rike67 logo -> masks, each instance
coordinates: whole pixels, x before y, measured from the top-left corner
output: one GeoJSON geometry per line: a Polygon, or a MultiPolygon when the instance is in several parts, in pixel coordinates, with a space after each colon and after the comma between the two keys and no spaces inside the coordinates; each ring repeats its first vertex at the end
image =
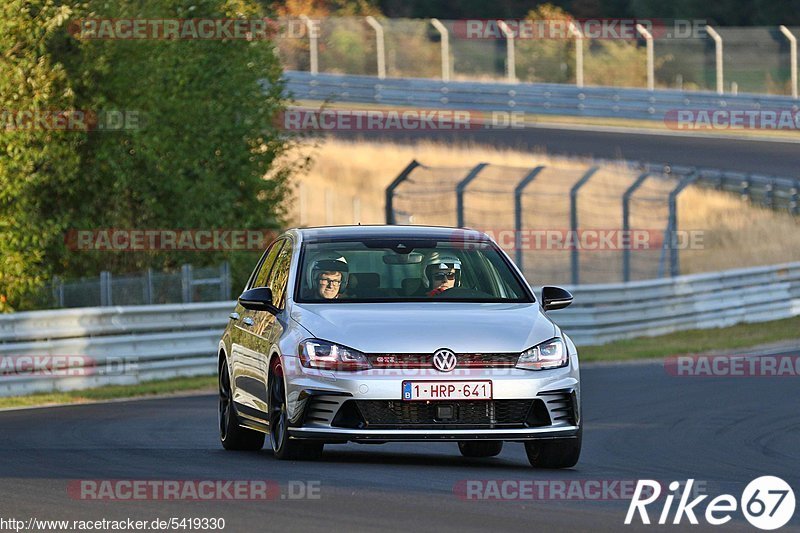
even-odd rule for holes
{"type": "MultiPolygon", "coordinates": [[[[795,496],[791,486],[782,479],[774,476],[762,476],[751,481],[745,488],[739,500],[729,494],[718,495],[706,503],[704,514],[700,512],[700,505],[709,495],[700,495],[690,501],[694,479],[687,480],[685,484],[675,481],[671,482],[657,522],[660,526],[669,523],[674,500],[679,499],[670,523],[679,525],[684,517],[690,524],[698,525],[698,514],[710,525],[721,525],[730,521],[738,508],[750,524],[762,530],[776,530],[790,521],[795,511],[795,496]],[[682,486],[682,492],[678,493],[682,486]]],[[[652,524],[647,507],[659,500],[662,491],[660,482],[653,480],[639,480],[630,503],[624,523],[630,526],[637,512],[642,524],[652,524]]]]}

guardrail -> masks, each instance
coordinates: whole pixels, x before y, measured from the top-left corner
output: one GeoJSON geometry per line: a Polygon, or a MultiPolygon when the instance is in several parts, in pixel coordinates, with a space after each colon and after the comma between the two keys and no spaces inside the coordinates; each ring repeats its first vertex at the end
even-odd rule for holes
{"type": "Polygon", "coordinates": [[[619,339],[660,335],[682,330],[725,327],[740,323],[753,323],[780,319],[800,315],[800,262],[779,265],[682,276],[673,278],[598,285],[584,285],[569,287],[575,297],[575,303],[565,310],[553,313],[554,320],[579,344],[601,344],[619,339]]]}
{"type": "Polygon", "coordinates": [[[105,307],[25,312],[0,316],[0,397],[46,391],[79,389],[108,384],[133,384],[145,381],[180,376],[213,374],[216,363],[216,347],[234,302],[118,307],[105,307]],[[54,372],[8,372],[15,360],[36,361],[45,366],[58,361],[65,367],[54,372]]]}
{"type": "Polygon", "coordinates": [[[796,112],[800,109],[800,100],[786,96],[754,94],[720,95],[708,92],[661,89],[656,90],[604,87],[580,87],[560,84],[447,81],[418,78],[380,78],[368,76],[325,74],[315,74],[299,71],[284,71],[287,90],[298,100],[324,101],[395,106],[410,106],[431,109],[451,109],[490,112],[515,112],[536,115],[553,115],[654,120],[678,120],[677,111],[720,110],[753,111],[766,110],[796,112]]]}
{"type": "MultiPolygon", "coordinates": [[[[215,372],[217,344],[234,302],[196,304],[97,308],[29,312],[0,316],[0,397],[34,392],[77,389],[107,384],[127,384],[170,377],[211,374],[215,372]],[[8,362],[15,357],[74,356],[91,363],[87,368],[79,368],[75,375],[15,374],[7,372],[8,362]]],[[[800,315],[800,263],[787,264],[655,280],[603,285],[583,285],[569,288],[575,292],[575,303],[567,309],[553,313],[552,318],[579,344],[600,344],[618,339],[657,335],[680,330],[730,326],[737,323],[766,321],[800,315]]]]}

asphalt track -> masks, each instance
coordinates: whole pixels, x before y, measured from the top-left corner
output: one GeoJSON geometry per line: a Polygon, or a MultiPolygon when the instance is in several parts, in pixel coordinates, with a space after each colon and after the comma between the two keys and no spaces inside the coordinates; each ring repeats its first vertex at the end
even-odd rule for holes
{"type": "MultiPolygon", "coordinates": [[[[321,462],[284,462],[275,460],[269,452],[224,452],[217,441],[215,399],[212,395],[0,412],[0,518],[80,519],[148,519],[190,516],[226,518],[226,531],[529,531],[618,531],[687,530],[756,531],[737,511],[733,522],[714,528],[706,524],[690,528],[684,517],[683,526],[623,526],[628,500],[513,501],[479,501],[462,499],[454,488],[466,480],[631,480],[650,478],[666,482],[691,478],[703,483],[710,496],[729,493],[738,499],[747,482],[762,475],[776,475],[786,480],[800,497],[800,388],[796,377],[724,378],[675,377],[667,373],[662,362],[585,366],[582,373],[585,429],[583,456],[575,469],[557,471],[535,470],[528,466],[522,445],[508,443],[498,458],[475,460],[461,458],[455,444],[329,445],[321,462]],[[318,483],[319,499],[252,501],[83,501],[67,493],[70,481],[87,479],[212,480],[273,480],[286,498],[292,480],[318,483]]],[[[789,529],[800,530],[800,512],[796,512],[789,529]]],[[[650,513],[655,522],[660,507],[650,513]]]]}
{"type": "Polygon", "coordinates": [[[788,141],[689,136],[672,133],[604,131],[588,129],[537,126],[523,129],[511,129],[456,131],[441,130],[372,132],[368,134],[342,131],[334,134],[341,138],[385,139],[411,143],[420,140],[434,140],[448,142],[471,142],[532,152],[543,150],[550,154],[609,159],[623,159],[656,163],[664,163],[788,177],[797,177],[800,166],[800,143],[788,141]]]}

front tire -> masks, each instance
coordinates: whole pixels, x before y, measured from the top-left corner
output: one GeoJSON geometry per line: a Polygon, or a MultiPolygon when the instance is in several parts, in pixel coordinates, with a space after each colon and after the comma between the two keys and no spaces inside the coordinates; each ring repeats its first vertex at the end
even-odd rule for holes
{"type": "Polygon", "coordinates": [[[497,456],[502,451],[503,445],[503,441],[458,441],[459,450],[464,457],[475,458],[484,458],[497,456]]]}
{"type": "Polygon", "coordinates": [[[264,433],[241,427],[233,402],[232,390],[226,361],[222,360],[219,371],[219,424],[220,440],[225,450],[237,450],[256,451],[262,449],[265,439],[264,433]]]}
{"type": "Polygon", "coordinates": [[[525,448],[527,456],[531,465],[536,468],[553,469],[570,468],[576,465],[579,459],[582,445],[582,425],[574,438],[537,440],[525,442],[525,448]]]}
{"type": "Polygon", "coordinates": [[[288,432],[288,414],[283,369],[280,359],[276,356],[270,366],[268,391],[269,405],[270,441],[274,456],[280,460],[312,460],[320,458],[325,444],[321,442],[291,439],[288,432]]]}

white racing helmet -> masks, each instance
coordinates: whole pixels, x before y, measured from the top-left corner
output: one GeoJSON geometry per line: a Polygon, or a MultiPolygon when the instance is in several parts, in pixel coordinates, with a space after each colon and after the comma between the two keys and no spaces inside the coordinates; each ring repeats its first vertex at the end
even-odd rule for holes
{"type": "Polygon", "coordinates": [[[308,270],[308,286],[312,289],[316,287],[320,275],[325,272],[339,272],[343,275],[340,287],[340,291],[344,290],[348,283],[349,269],[347,262],[344,256],[336,252],[326,252],[319,255],[311,262],[311,266],[308,270]]]}
{"type": "Polygon", "coordinates": [[[429,287],[433,285],[435,276],[439,273],[448,273],[451,269],[455,269],[455,288],[461,285],[461,261],[455,254],[440,254],[436,253],[428,259],[425,268],[425,277],[429,287]]]}

